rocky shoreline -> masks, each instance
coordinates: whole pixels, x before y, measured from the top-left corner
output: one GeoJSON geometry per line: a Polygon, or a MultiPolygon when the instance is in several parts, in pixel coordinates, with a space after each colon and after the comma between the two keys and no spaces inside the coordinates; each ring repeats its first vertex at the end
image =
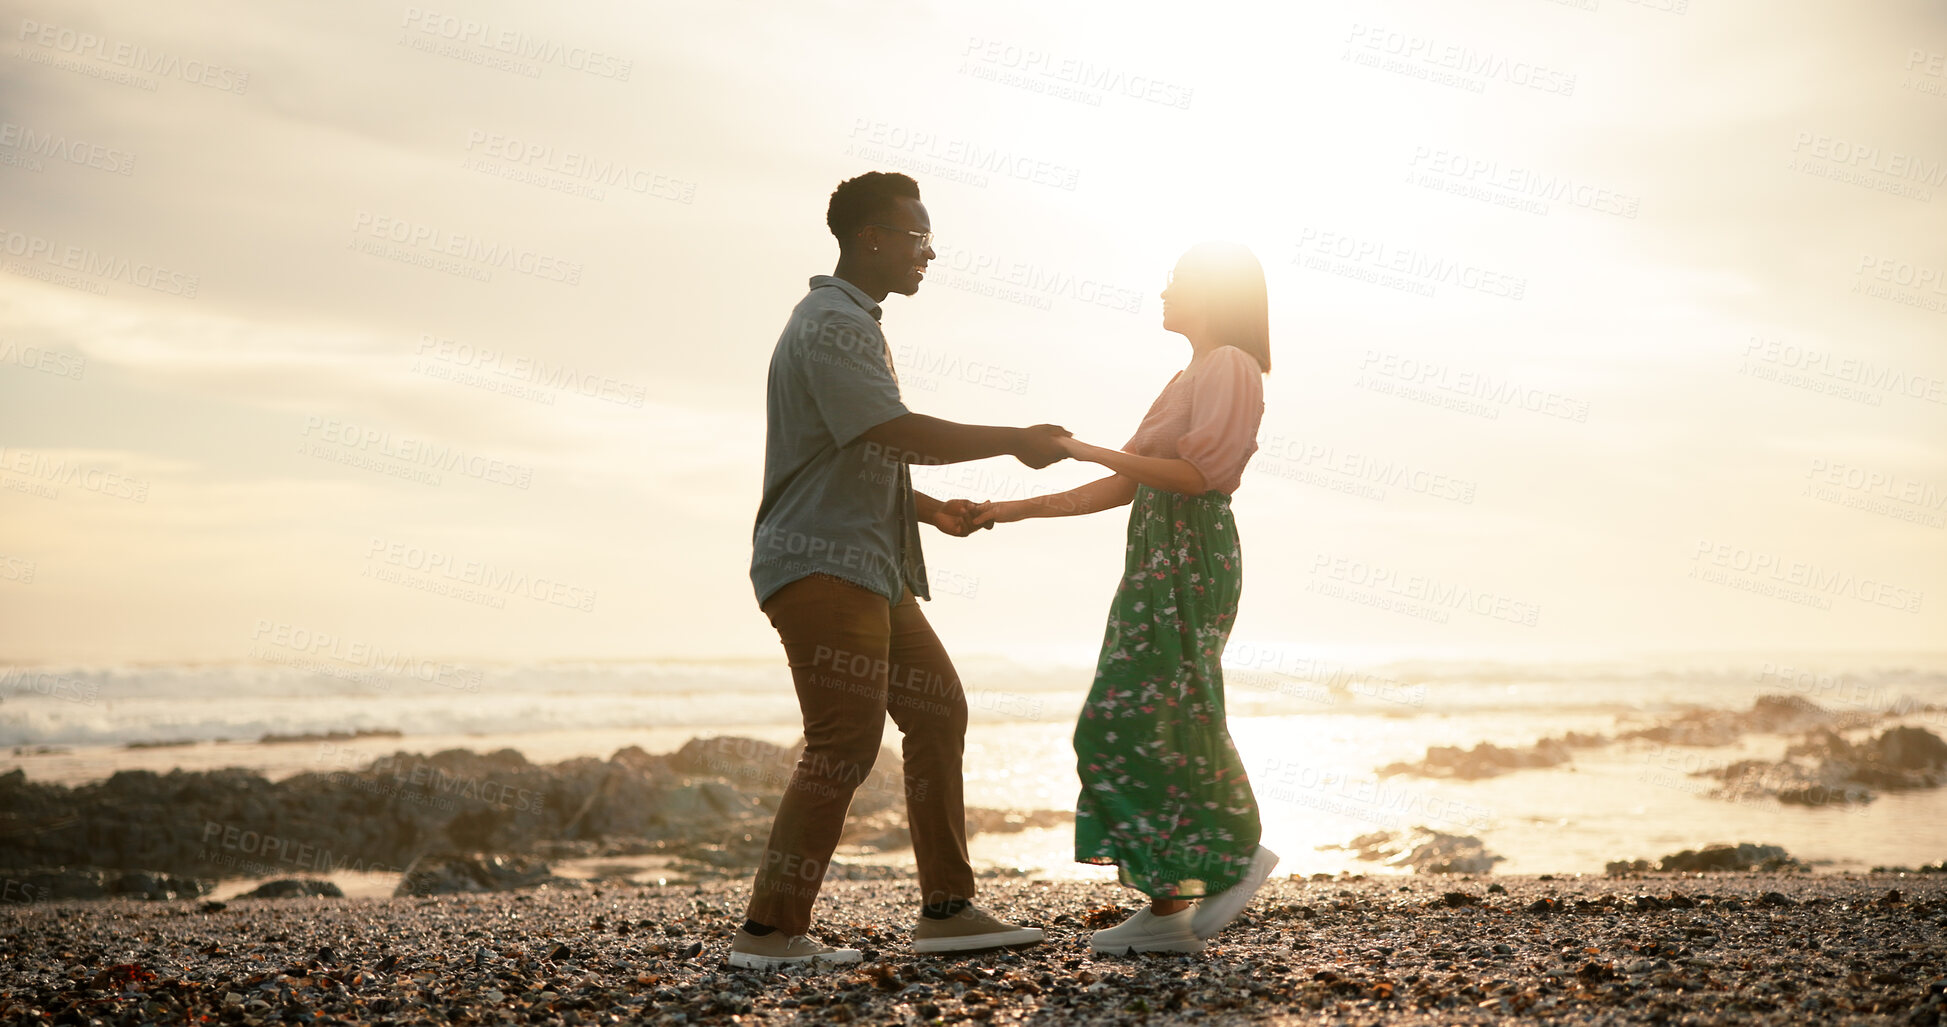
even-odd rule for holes
{"type": "MultiPolygon", "coordinates": [[[[695,739],[674,753],[652,754],[630,746],[603,760],[585,757],[542,766],[509,749],[484,754],[455,749],[427,756],[403,752],[373,760],[328,739],[316,739],[315,769],[275,782],[248,770],[125,772],[81,786],[31,782],[19,768],[0,776],[0,869],[10,882],[8,900],[132,896],[160,899],[198,896],[226,877],[311,877],[363,872],[400,874],[402,894],[490,890],[564,882],[550,875],[544,861],[655,856],[686,881],[742,877],[758,863],[771,820],[800,750],[746,738],[695,739]]],[[[902,761],[887,747],[856,792],[841,845],[862,855],[908,848],[902,761]]],[[[1067,823],[1073,813],[968,808],[969,833],[1015,831],[1067,823]]]]}
{"type": "Polygon", "coordinates": [[[1134,894],[1108,883],[1005,879],[982,882],[981,903],[1050,934],[1040,947],[953,957],[916,957],[907,944],[916,901],[910,880],[828,883],[814,934],[868,951],[865,964],[819,972],[753,972],[726,965],[727,940],[742,912],[741,882],[671,887],[609,886],[431,898],[62,903],[0,907],[0,1021],[56,1024],[220,1022],[233,1024],[636,1023],[660,1024],[961,1022],[1094,1024],[1335,1022],[1357,1024],[1486,1023],[1515,1017],[1570,1024],[1777,1024],[1802,1021],[1936,1027],[1947,1002],[1947,875],[1631,874],[1608,877],[1276,877],[1244,915],[1200,956],[1105,957],[1088,953],[1087,934],[1135,908],[1134,894]]]}
{"type": "MultiPolygon", "coordinates": [[[[1871,711],[1829,710],[1799,696],[1764,695],[1748,710],[1693,709],[1664,718],[1648,726],[1627,728],[1614,734],[1568,732],[1514,748],[1483,741],[1471,747],[1431,746],[1420,760],[1390,763],[1377,769],[1380,775],[1478,781],[1521,770],[1561,767],[1572,763],[1575,752],[1619,744],[1633,744],[1692,750],[1728,746],[1751,734],[1799,737],[1781,760],[1741,760],[1727,766],[1695,770],[1690,776],[1715,778],[1721,784],[1707,794],[1736,802],[1762,797],[1802,806],[1871,802],[1876,789],[1890,791],[1935,788],[1947,783],[1947,743],[1926,729],[1912,725],[1889,728],[1876,737],[1849,740],[1841,733],[1860,733],[1902,714],[1890,709],[1871,711]]],[[[1936,707],[1913,703],[1904,712],[1935,713],[1936,707]]]]}

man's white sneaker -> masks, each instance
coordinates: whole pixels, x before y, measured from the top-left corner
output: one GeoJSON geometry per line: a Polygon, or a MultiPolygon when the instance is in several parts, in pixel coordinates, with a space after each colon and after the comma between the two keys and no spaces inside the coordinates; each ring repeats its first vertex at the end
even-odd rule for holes
{"type": "Polygon", "coordinates": [[[969,903],[955,916],[938,919],[921,916],[913,932],[913,948],[916,953],[927,954],[962,952],[1035,944],[1044,940],[1044,933],[1040,928],[1023,927],[1000,920],[969,903]]]}
{"type": "Polygon", "coordinates": [[[788,966],[809,964],[824,965],[861,962],[862,954],[859,950],[828,947],[803,935],[786,937],[780,931],[760,936],[751,934],[739,928],[732,942],[729,961],[732,966],[747,969],[775,969],[788,966]]]}
{"type": "Polygon", "coordinates": [[[1091,948],[1096,953],[1121,955],[1145,952],[1199,953],[1205,946],[1192,929],[1193,907],[1165,916],[1158,916],[1145,906],[1121,925],[1092,933],[1091,948]]]}
{"type": "Polygon", "coordinates": [[[1208,896],[1197,903],[1192,921],[1192,928],[1197,938],[1206,940],[1213,937],[1238,916],[1248,905],[1279,861],[1279,856],[1260,844],[1244,878],[1234,886],[1213,896],[1208,896]]]}

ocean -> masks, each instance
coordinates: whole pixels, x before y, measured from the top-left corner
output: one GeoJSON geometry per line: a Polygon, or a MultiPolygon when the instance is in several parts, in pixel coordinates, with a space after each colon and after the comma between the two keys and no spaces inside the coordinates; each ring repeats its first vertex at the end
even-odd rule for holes
{"type": "MultiPolygon", "coordinates": [[[[1873,715],[1876,723],[1847,733],[1858,740],[1903,723],[1947,737],[1947,663],[1936,657],[1526,663],[1433,660],[1353,664],[1234,641],[1225,661],[1230,728],[1258,794],[1267,844],[1284,857],[1282,872],[1390,871],[1344,847],[1360,835],[1422,827],[1481,839],[1503,873],[1599,873],[1610,860],[1648,858],[1720,841],[1775,843],[1812,865],[1836,870],[1929,863],[1947,858],[1947,789],[1883,792],[1870,803],[1803,808],[1760,796],[1719,799],[1704,772],[1740,760],[1781,758],[1791,738],[1750,732],[1718,745],[1681,745],[1632,740],[1575,749],[1569,762],[1470,781],[1377,773],[1389,763],[1418,761],[1433,746],[1518,748],[1569,731],[1612,736],[1700,709],[1747,710],[1762,695],[1798,696],[1835,712],[1873,715]]],[[[404,751],[517,749],[536,763],[609,754],[628,745],[669,752],[695,736],[740,735],[788,744],[798,736],[796,702],[781,660],[475,665],[413,663],[291,646],[274,663],[124,667],[0,667],[0,751],[31,780],[80,783],[126,769],[246,767],[274,778],[404,751]],[[346,740],[266,741],[265,736],[315,736],[387,731],[346,740]]],[[[958,661],[971,709],[966,761],[967,803],[995,808],[1072,810],[1078,786],[1069,734],[1091,677],[1085,665],[975,657],[958,661]]],[[[976,836],[973,853],[983,865],[1058,877],[1100,878],[1104,869],[1072,864],[1066,827],[976,836]]]]}

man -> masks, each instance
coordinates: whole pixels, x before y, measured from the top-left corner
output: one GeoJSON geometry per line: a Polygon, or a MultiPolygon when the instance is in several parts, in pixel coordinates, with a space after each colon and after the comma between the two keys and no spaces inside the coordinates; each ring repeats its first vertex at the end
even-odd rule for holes
{"type": "Polygon", "coordinates": [[[971,533],[973,505],[964,499],[945,502],[914,492],[908,466],[1010,455],[1037,469],[1064,457],[1054,440],[1068,433],[1053,425],[1016,428],[966,425],[912,413],[904,406],[879,318],[887,294],[914,295],[933,256],[930,221],[915,181],[905,175],[873,172],[841,183],[831,196],[826,220],[841,249],[833,275],[813,277],[777,343],[769,370],[764,488],[755,526],[751,575],[759,603],[779,635],[791,666],[807,743],[780,804],[742,928],[731,942],[731,965],[749,968],[859,961],[859,950],[830,948],[808,937],[811,911],[853,795],[875,761],[888,712],[902,733],[907,811],[924,905],[913,932],[916,952],[953,952],[1039,942],[1043,932],[999,921],[970,903],[976,888],[967,854],[961,767],[967,712],[958,675],[915,600],[930,597],[917,529],[922,520],[955,537],[971,533]]]}

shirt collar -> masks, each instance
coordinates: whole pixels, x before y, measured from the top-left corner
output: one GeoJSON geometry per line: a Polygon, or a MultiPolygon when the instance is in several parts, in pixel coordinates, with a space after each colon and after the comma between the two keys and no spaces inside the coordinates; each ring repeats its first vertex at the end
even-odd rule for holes
{"type": "Polygon", "coordinates": [[[822,287],[835,287],[844,293],[868,313],[877,322],[881,317],[881,306],[872,299],[855,285],[839,277],[828,275],[816,275],[809,280],[809,288],[816,289],[822,287]]]}

